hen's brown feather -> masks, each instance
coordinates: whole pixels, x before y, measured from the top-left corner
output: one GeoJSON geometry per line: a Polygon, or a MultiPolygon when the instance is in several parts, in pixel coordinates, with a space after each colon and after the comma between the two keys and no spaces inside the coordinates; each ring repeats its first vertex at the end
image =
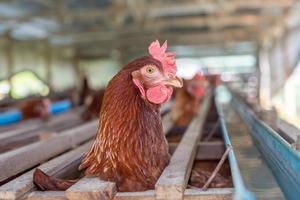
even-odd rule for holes
{"type": "Polygon", "coordinates": [[[48,175],[43,172],[39,169],[36,169],[33,174],[33,179],[35,183],[35,184],[39,189],[44,191],[45,190],[55,191],[60,190],[58,191],[63,191],[67,189],[75,183],[78,181],[76,180],[63,180],[48,176],[48,175]]]}

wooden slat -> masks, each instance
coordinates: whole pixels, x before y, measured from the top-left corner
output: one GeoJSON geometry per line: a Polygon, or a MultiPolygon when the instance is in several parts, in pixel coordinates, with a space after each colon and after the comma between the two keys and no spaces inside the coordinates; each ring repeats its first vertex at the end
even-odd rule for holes
{"type": "Polygon", "coordinates": [[[7,132],[12,131],[22,132],[21,130],[27,131],[26,130],[26,129],[30,129],[30,127],[38,126],[41,127],[53,127],[57,125],[57,123],[60,123],[67,119],[75,118],[79,118],[78,111],[80,109],[76,108],[78,109],[72,109],[71,111],[54,116],[51,117],[49,121],[45,122],[44,122],[40,119],[34,118],[36,119],[31,119],[14,124],[6,126],[0,126],[0,131],[1,135],[7,132]]]}
{"type": "MultiPolygon", "coordinates": [[[[213,141],[211,142],[202,142],[198,143],[197,151],[196,155],[195,160],[217,160],[221,158],[225,150],[224,143],[221,141],[213,141]]],[[[172,155],[175,151],[178,145],[177,143],[170,143],[169,146],[169,150],[172,155]]]]}
{"type": "Polygon", "coordinates": [[[155,186],[156,194],[156,199],[172,200],[183,199],[184,190],[185,190],[191,170],[194,159],[196,155],[197,147],[198,142],[201,136],[202,131],[201,131],[207,114],[211,99],[211,92],[206,95],[204,100],[199,109],[198,114],[193,120],[187,130],[178,146],[175,151],[170,161],[170,164],[166,167],[155,186]]]}
{"type": "Polygon", "coordinates": [[[233,188],[212,188],[214,189],[209,189],[205,191],[200,190],[196,189],[186,189],[184,193],[184,199],[187,200],[232,200],[233,198],[233,188]]]}
{"type": "MultiPolygon", "coordinates": [[[[231,200],[232,198],[233,192],[233,188],[214,188],[212,189],[208,189],[207,191],[203,191],[199,189],[186,189],[184,193],[184,199],[187,200],[231,200]]],[[[117,194],[113,200],[155,200],[155,191],[153,190],[147,190],[149,191],[141,192],[121,192],[117,193],[117,194]]]]}
{"type": "Polygon", "coordinates": [[[26,127],[29,127],[35,125],[42,122],[40,121],[42,120],[34,119],[28,119],[30,120],[23,121],[18,123],[5,126],[0,126],[0,134],[4,133],[8,131],[11,131],[26,127]]]}
{"type": "Polygon", "coordinates": [[[93,137],[96,133],[98,121],[96,120],[76,128],[66,131],[59,135],[53,137],[47,140],[37,142],[20,148],[15,150],[10,151],[0,155],[0,167],[1,171],[0,176],[0,181],[2,181],[21,172],[34,166],[44,161],[65,151],[93,137]]]}
{"type": "MultiPolygon", "coordinates": [[[[65,174],[67,170],[69,171],[70,167],[78,167],[72,165],[80,162],[83,156],[87,151],[90,147],[92,142],[87,142],[79,147],[58,157],[51,160],[39,166],[39,170],[40,169],[51,176],[56,176],[60,174],[65,174]]],[[[7,200],[15,199],[19,198],[29,192],[33,190],[34,186],[32,179],[33,174],[34,170],[32,170],[5,184],[0,187],[0,199],[7,200]]]]}
{"type": "MultiPolygon", "coordinates": [[[[184,195],[184,199],[187,200],[230,200],[234,197],[232,197],[233,193],[233,188],[215,188],[211,189],[206,190],[208,191],[203,191],[196,189],[186,189],[184,195]]],[[[147,190],[149,191],[139,192],[118,192],[114,198],[112,199],[115,200],[155,200],[155,191],[153,190],[147,190]]],[[[66,197],[64,192],[56,191],[51,191],[43,192],[35,191],[30,194],[26,200],[67,200],[68,198],[66,197]]]]}
{"type": "Polygon", "coordinates": [[[116,184],[112,182],[103,181],[97,177],[85,177],[81,179],[67,190],[65,192],[66,197],[70,200],[84,200],[82,199],[89,200],[108,200],[112,199],[115,195],[117,191],[116,186],[116,184]]]}
{"type": "Polygon", "coordinates": [[[18,141],[23,141],[33,136],[34,135],[38,135],[40,129],[40,125],[33,125],[31,126],[30,126],[18,129],[12,131],[8,131],[2,134],[0,134],[0,152],[4,152],[7,147],[5,146],[9,146],[9,145],[17,142],[18,141]]]}
{"type": "Polygon", "coordinates": [[[35,192],[30,193],[26,199],[27,200],[68,200],[68,198],[66,197],[64,192],[62,191],[48,191],[44,192],[43,190],[43,192],[39,191],[35,191],[35,192]]]}
{"type": "Polygon", "coordinates": [[[137,192],[118,192],[116,196],[115,196],[113,200],[155,200],[155,191],[153,190],[147,190],[149,191],[137,192]]]}
{"type": "Polygon", "coordinates": [[[50,131],[53,132],[61,131],[70,127],[79,125],[83,122],[82,121],[78,114],[76,112],[77,109],[71,111],[67,113],[64,113],[60,115],[52,117],[50,121],[41,124],[39,120],[36,121],[36,124],[34,124],[22,127],[18,129],[5,132],[1,134],[0,135],[0,152],[3,152],[15,144],[18,144],[18,142],[22,143],[23,145],[26,144],[26,141],[31,139],[43,133],[46,133],[50,131]]]}
{"type": "Polygon", "coordinates": [[[9,137],[16,136],[24,133],[31,132],[39,128],[41,126],[37,124],[32,124],[34,125],[25,126],[17,129],[4,132],[0,134],[0,141],[1,141],[6,138],[9,137]]]}
{"type": "Polygon", "coordinates": [[[174,123],[171,116],[171,112],[168,113],[162,117],[163,133],[164,131],[165,135],[167,135],[169,131],[170,131],[173,126],[174,123]]]}

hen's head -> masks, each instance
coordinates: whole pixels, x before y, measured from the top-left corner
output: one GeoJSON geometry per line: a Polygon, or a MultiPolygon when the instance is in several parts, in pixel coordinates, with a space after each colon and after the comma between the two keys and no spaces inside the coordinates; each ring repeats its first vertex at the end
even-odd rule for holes
{"type": "Polygon", "coordinates": [[[131,73],[134,83],[138,88],[140,92],[142,97],[148,101],[155,104],[161,104],[169,100],[172,95],[173,91],[172,87],[182,87],[183,83],[181,78],[176,75],[177,69],[175,61],[175,52],[166,52],[167,46],[167,41],[161,47],[157,40],[154,42],[152,42],[148,49],[150,56],[145,58],[141,59],[140,66],[140,68],[136,70],[131,73]]]}
{"type": "Polygon", "coordinates": [[[187,81],[186,89],[187,91],[190,95],[195,97],[198,98],[203,96],[205,92],[207,84],[207,82],[204,75],[201,73],[196,73],[194,77],[190,80],[187,81]]]}

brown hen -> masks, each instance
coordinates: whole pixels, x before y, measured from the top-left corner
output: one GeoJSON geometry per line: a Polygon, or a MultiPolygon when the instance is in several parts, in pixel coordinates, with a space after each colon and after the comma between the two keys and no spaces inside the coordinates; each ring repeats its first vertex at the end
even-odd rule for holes
{"type": "Polygon", "coordinates": [[[34,99],[29,99],[22,103],[18,106],[21,111],[22,115],[22,116],[24,120],[32,118],[40,118],[44,120],[47,120],[50,116],[51,112],[50,114],[49,110],[51,103],[49,99],[47,98],[32,98],[34,99]]]}
{"type": "Polygon", "coordinates": [[[183,127],[188,126],[191,121],[196,114],[198,110],[201,98],[204,96],[206,90],[207,84],[206,80],[205,79],[201,74],[197,74],[190,80],[184,80],[184,87],[177,90],[174,102],[174,104],[171,111],[172,118],[175,123],[176,126],[180,126],[183,127]]]}
{"type": "MultiPolygon", "coordinates": [[[[182,80],[176,76],[175,54],[171,53],[165,53],[168,44],[164,43],[161,48],[157,40],[151,44],[149,48],[150,56],[146,56],[135,60],[124,67],[109,83],[105,91],[100,117],[101,124],[98,129],[96,138],[92,147],[80,165],[80,169],[86,169],[85,175],[96,175],[102,179],[115,182],[119,191],[140,191],[149,189],[153,189],[156,182],[163,170],[169,162],[170,156],[168,152],[168,145],[163,132],[159,109],[161,104],[169,100],[173,91],[171,86],[182,87],[182,80]]],[[[34,177],[35,184],[44,189],[50,189],[54,185],[66,185],[61,182],[59,184],[52,184],[49,188],[46,181],[37,181],[46,179],[39,177],[34,177]]],[[[42,173],[36,173],[42,176],[42,173]]]]}

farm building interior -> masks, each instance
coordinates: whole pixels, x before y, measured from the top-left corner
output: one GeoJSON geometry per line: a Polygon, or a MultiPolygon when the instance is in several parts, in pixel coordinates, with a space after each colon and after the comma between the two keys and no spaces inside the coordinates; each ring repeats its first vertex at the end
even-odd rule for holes
{"type": "Polygon", "coordinates": [[[294,0],[90,0],[0,0],[0,199],[57,200],[99,199],[130,200],[207,200],[300,199],[300,1],[294,0]]]}

